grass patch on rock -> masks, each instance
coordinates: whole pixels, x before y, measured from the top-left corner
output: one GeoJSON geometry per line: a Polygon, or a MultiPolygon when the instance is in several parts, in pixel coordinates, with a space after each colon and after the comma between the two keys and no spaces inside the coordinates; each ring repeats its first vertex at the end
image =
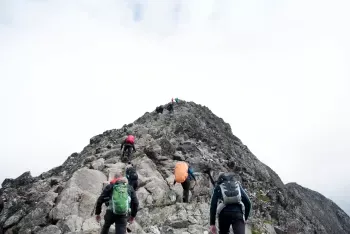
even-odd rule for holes
{"type": "Polygon", "coordinates": [[[266,202],[270,202],[270,198],[265,195],[262,191],[259,191],[257,194],[257,199],[260,201],[266,202]]]}

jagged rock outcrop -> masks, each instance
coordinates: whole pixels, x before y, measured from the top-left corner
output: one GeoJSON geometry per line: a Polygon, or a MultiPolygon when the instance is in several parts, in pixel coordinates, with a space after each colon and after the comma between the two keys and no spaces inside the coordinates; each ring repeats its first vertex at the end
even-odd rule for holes
{"type": "Polygon", "coordinates": [[[321,195],[295,184],[284,185],[279,177],[272,169],[260,162],[240,140],[232,134],[231,127],[207,108],[191,102],[182,102],[175,105],[174,113],[170,115],[166,109],[161,115],[155,112],[146,113],[134,122],[121,128],[107,131],[90,139],[90,144],[79,153],[73,153],[62,165],[33,178],[28,171],[16,179],[7,179],[3,182],[0,193],[4,199],[4,207],[0,214],[0,224],[6,234],[17,233],[50,233],[54,234],[77,233],[98,233],[100,226],[90,214],[104,183],[108,181],[116,169],[124,169],[126,165],[121,160],[120,144],[124,138],[127,130],[132,132],[136,137],[136,151],[131,162],[136,166],[139,177],[139,187],[137,194],[140,204],[136,222],[130,226],[133,233],[165,233],[180,234],[184,233],[197,234],[207,232],[209,224],[209,203],[211,191],[211,185],[207,176],[202,170],[209,166],[216,171],[234,171],[248,192],[253,204],[253,211],[247,226],[247,233],[337,233],[350,233],[350,218],[335,204],[321,195]],[[181,203],[182,188],[179,184],[172,186],[175,161],[184,159],[190,162],[194,168],[198,179],[197,185],[191,193],[190,204],[181,203]]]}

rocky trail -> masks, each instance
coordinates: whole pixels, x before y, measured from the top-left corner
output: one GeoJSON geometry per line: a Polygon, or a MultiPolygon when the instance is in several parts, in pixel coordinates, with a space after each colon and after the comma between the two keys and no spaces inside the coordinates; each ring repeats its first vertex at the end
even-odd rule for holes
{"type": "Polygon", "coordinates": [[[207,175],[202,171],[209,166],[213,168],[214,172],[227,171],[234,171],[251,198],[253,209],[247,227],[247,233],[275,233],[350,234],[350,218],[335,203],[318,193],[300,186],[294,183],[285,185],[273,170],[259,161],[255,155],[232,133],[231,126],[215,115],[206,107],[190,102],[176,103],[173,115],[166,110],[161,114],[154,112],[146,113],[134,122],[119,129],[109,130],[90,139],[90,143],[79,153],[73,153],[62,165],[33,178],[28,171],[15,179],[6,179],[2,184],[0,194],[4,201],[4,207],[0,214],[0,226],[6,234],[27,234],[99,233],[101,226],[91,214],[96,200],[101,192],[103,184],[111,178],[115,170],[124,169],[126,165],[121,160],[120,145],[126,135],[125,128],[136,136],[136,151],[133,155],[132,162],[136,167],[139,177],[139,187],[137,194],[140,204],[136,220],[130,227],[132,233],[163,234],[200,234],[208,232],[209,224],[209,203],[212,186],[207,175]],[[185,160],[190,162],[194,169],[198,182],[191,195],[189,204],[182,203],[182,188],[179,183],[172,187],[174,166],[177,160],[185,160]]]}

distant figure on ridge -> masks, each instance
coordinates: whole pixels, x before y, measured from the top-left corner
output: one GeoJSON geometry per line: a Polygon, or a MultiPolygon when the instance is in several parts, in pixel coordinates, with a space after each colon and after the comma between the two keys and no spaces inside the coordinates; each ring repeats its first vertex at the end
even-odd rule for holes
{"type": "Polygon", "coordinates": [[[175,102],[178,103],[179,103],[180,99],[179,101],[179,98],[175,98],[175,102]]]}
{"type": "Polygon", "coordinates": [[[121,173],[117,172],[114,179],[110,184],[106,186],[102,193],[97,200],[95,213],[97,222],[100,222],[101,218],[100,216],[102,204],[106,201],[109,201],[107,210],[104,219],[105,221],[100,234],[108,234],[110,226],[115,223],[115,233],[117,234],[126,233],[127,229],[127,222],[132,223],[136,216],[138,209],[139,202],[137,198],[136,193],[132,187],[127,184],[127,179],[123,177],[121,173]],[[131,208],[130,217],[129,216],[129,212],[131,208]]]}
{"type": "Polygon", "coordinates": [[[189,192],[191,188],[191,182],[192,180],[196,181],[196,179],[193,173],[193,171],[191,167],[185,162],[177,162],[175,166],[174,173],[175,177],[173,185],[180,182],[183,188],[183,201],[184,203],[188,203],[189,201],[189,192]]]}
{"type": "Polygon", "coordinates": [[[174,105],[173,103],[173,99],[172,97],[172,102],[168,104],[166,108],[167,108],[167,109],[171,114],[174,110],[173,105],[174,105]]]}
{"type": "Polygon", "coordinates": [[[128,151],[128,157],[130,157],[132,152],[131,153],[132,148],[135,153],[136,151],[134,143],[135,145],[135,137],[133,135],[129,134],[126,139],[125,139],[121,145],[121,150],[122,150],[124,146],[124,149],[122,155],[123,158],[124,156],[126,151],[128,151]]]}
{"type": "Polygon", "coordinates": [[[138,174],[137,174],[135,166],[129,162],[129,163],[126,167],[126,177],[128,180],[128,184],[133,187],[134,190],[136,191],[138,187],[138,174]]]}
{"type": "Polygon", "coordinates": [[[157,113],[161,113],[162,114],[164,109],[162,105],[161,105],[157,107],[156,106],[156,111],[157,113]]]}
{"type": "Polygon", "coordinates": [[[215,185],[214,191],[211,199],[210,210],[210,230],[212,234],[217,234],[215,223],[215,219],[218,214],[219,234],[225,234],[229,233],[230,228],[232,224],[233,234],[245,234],[245,223],[249,216],[251,208],[251,203],[248,196],[244,190],[239,182],[234,177],[234,173],[221,173],[215,185]]]}
{"type": "Polygon", "coordinates": [[[0,197],[0,214],[3,209],[4,207],[4,202],[1,196],[0,197]]]}

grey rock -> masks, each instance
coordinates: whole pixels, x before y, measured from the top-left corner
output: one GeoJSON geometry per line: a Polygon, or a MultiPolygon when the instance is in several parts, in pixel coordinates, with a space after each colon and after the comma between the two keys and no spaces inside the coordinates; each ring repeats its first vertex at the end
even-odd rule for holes
{"type": "Polygon", "coordinates": [[[20,210],[18,211],[5,221],[4,226],[3,224],[3,228],[7,229],[8,228],[16,224],[25,216],[25,212],[22,210],[20,210]]]}
{"type": "Polygon", "coordinates": [[[180,161],[184,161],[185,160],[185,156],[184,156],[181,154],[177,152],[173,155],[173,160],[180,161]]]}
{"type": "Polygon", "coordinates": [[[71,232],[79,232],[82,228],[82,224],[83,226],[84,219],[76,215],[69,215],[63,219],[58,221],[57,225],[64,233],[71,232]]]}
{"type": "Polygon", "coordinates": [[[54,225],[50,225],[46,227],[45,227],[41,230],[38,232],[36,233],[39,234],[60,234],[62,233],[60,229],[56,226],[54,225]]]}
{"type": "Polygon", "coordinates": [[[157,160],[159,156],[160,154],[161,156],[161,152],[162,148],[154,141],[153,140],[150,144],[145,147],[144,152],[150,159],[157,160]]]}
{"type": "Polygon", "coordinates": [[[175,148],[170,141],[164,138],[162,138],[159,142],[159,144],[161,148],[161,154],[164,155],[173,155],[175,152],[175,148]]]}
{"type": "Polygon", "coordinates": [[[27,185],[33,182],[34,180],[34,179],[29,171],[26,172],[22,174],[22,175],[15,179],[6,179],[3,181],[2,186],[3,188],[12,187],[16,187],[24,185],[27,185]]]}
{"type": "Polygon", "coordinates": [[[92,162],[91,166],[92,164],[92,169],[98,170],[102,171],[104,167],[104,159],[102,158],[99,159],[93,162],[92,162]]]}
{"type": "Polygon", "coordinates": [[[120,160],[116,157],[111,157],[113,158],[110,158],[106,160],[105,159],[105,164],[114,164],[118,162],[120,160]]]}
{"type": "Polygon", "coordinates": [[[92,162],[96,160],[96,157],[92,155],[93,156],[89,156],[85,158],[84,163],[85,164],[91,163],[92,162]]]}
{"type": "Polygon", "coordinates": [[[58,198],[58,202],[55,207],[51,210],[50,215],[51,219],[56,220],[60,220],[70,215],[77,215],[83,218],[89,218],[95,202],[100,193],[101,193],[103,184],[107,179],[105,175],[100,171],[82,168],[77,171],[68,182],[65,188],[62,192],[58,198]]]}
{"type": "Polygon", "coordinates": [[[18,227],[20,228],[20,232],[24,231],[24,230],[29,228],[33,228],[36,226],[41,226],[46,225],[48,221],[47,217],[53,205],[53,204],[50,203],[45,201],[42,201],[38,203],[36,207],[19,222],[18,227]]]}

